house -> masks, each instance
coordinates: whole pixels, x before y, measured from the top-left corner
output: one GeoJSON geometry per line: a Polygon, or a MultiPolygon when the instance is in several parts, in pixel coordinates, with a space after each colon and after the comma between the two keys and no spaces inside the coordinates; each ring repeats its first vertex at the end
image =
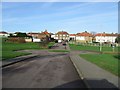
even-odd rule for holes
{"type": "Polygon", "coordinates": [[[51,36],[50,32],[49,34],[47,30],[45,30],[45,31],[38,34],[38,38],[42,40],[43,41],[50,41],[51,36]]]}
{"type": "Polygon", "coordinates": [[[54,39],[59,40],[68,40],[69,42],[69,34],[67,32],[63,31],[60,31],[56,33],[54,37],[54,39]]]}
{"type": "Polygon", "coordinates": [[[55,39],[55,34],[52,34],[51,37],[53,39],[55,39]]]}
{"type": "Polygon", "coordinates": [[[70,34],[69,36],[70,40],[71,42],[71,40],[74,41],[76,40],[76,34],[70,34]]]}
{"type": "Polygon", "coordinates": [[[87,32],[86,30],[85,32],[79,33],[76,34],[76,42],[87,43],[92,43],[92,34],[87,32]]]}
{"type": "Polygon", "coordinates": [[[115,43],[115,39],[117,38],[118,34],[112,34],[114,33],[109,34],[104,32],[105,33],[97,33],[95,36],[96,42],[98,42],[105,43],[103,42],[111,43],[115,43]]]}
{"type": "Polygon", "coordinates": [[[39,33],[37,33],[33,32],[35,33],[31,32],[26,35],[31,36],[32,36],[32,42],[41,42],[41,40],[42,39],[38,38],[39,37],[39,33]]]}
{"type": "Polygon", "coordinates": [[[38,38],[39,33],[31,32],[26,35],[31,36],[34,38],[38,38]]]}
{"type": "Polygon", "coordinates": [[[8,37],[9,35],[7,32],[3,31],[0,32],[0,37],[8,37]]]}

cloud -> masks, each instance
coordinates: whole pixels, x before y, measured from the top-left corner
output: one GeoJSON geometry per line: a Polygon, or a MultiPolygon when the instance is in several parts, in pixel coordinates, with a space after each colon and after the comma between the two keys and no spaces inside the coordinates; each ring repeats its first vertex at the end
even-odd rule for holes
{"type": "MultiPolygon", "coordinates": [[[[52,19],[52,17],[54,21],[54,18],[65,17],[69,16],[70,15],[76,15],[80,13],[81,12],[76,11],[79,10],[89,5],[96,4],[94,3],[85,3],[83,4],[78,4],[76,5],[63,8],[59,8],[62,10],[58,10],[62,12],[60,12],[52,13],[40,15],[36,15],[24,17],[18,17],[20,16],[16,17],[8,18],[4,18],[3,22],[10,22],[14,21],[12,22],[18,21],[22,21],[23,23],[23,20],[27,22],[28,20],[28,22],[34,20],[44,20],[44,21],[48,19],[52,19]],[[63,9],[65,10],[67,11],[63,11],[63,9]]],[[[51,2],[49,3],[45,3],[40,7],[44,8],[47,8],[51,7],[54,3],[55,2],[51,2]]],[[[11,6],[14,8],[17,6],[15,5],[16,6],[11,6]]],[[[90,12],[92,11],[87,11],[87,13],[90,12]]]]}

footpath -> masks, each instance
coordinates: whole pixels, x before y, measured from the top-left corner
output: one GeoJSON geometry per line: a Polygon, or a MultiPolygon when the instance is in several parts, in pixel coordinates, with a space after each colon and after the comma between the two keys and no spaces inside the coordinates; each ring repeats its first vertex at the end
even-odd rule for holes
{"type": "MultiPolygon", "coordinates": [[[[84,82],[88,88],[112,88],[116,89],[120,88],[119,85],[118,80],[119,82],[120,78],[105,70],[90,62],[84,59],[79,56],[80,53],[77,51],[70,51],[70,58],[74,65],[76,69],[79,74],[79,75],[84,82]]],[[[69,45],[67,45],[67,49],[70,50],[69,45]]]]}

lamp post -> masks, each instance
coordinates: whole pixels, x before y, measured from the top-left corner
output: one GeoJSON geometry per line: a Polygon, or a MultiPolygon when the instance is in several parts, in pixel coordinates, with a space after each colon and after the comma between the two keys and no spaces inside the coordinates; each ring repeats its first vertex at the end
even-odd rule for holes
{"type": "Polygon", "coordinates": [[[114,53],[115,49],[114,51],[115,48],[113,40],[113,35],[112,38],[112,49],[114,53]]]}
{"type": "Polygon", "coordinates": [[[101,41],[102,37],[102,33],[101,32],[100,44],[100,53],[102,50],[102,42],[101,41]]]}

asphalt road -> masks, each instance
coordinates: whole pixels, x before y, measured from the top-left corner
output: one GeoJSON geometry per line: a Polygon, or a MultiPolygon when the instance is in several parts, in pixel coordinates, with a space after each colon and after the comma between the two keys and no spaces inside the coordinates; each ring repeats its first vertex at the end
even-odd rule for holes
{"type": "Polygon", "coordinates": [[[70,62],[69,54],[62,53],[58,53],[46,52],[45,55],[40,56],[24,61],[14,64],[5,68],[3,68],[2,73],[2,81],[3,79],[2,87],[5,88],[83,88],[85,87],[82,81],[79,77],[77,72],[71,61],[70,62]]]}

